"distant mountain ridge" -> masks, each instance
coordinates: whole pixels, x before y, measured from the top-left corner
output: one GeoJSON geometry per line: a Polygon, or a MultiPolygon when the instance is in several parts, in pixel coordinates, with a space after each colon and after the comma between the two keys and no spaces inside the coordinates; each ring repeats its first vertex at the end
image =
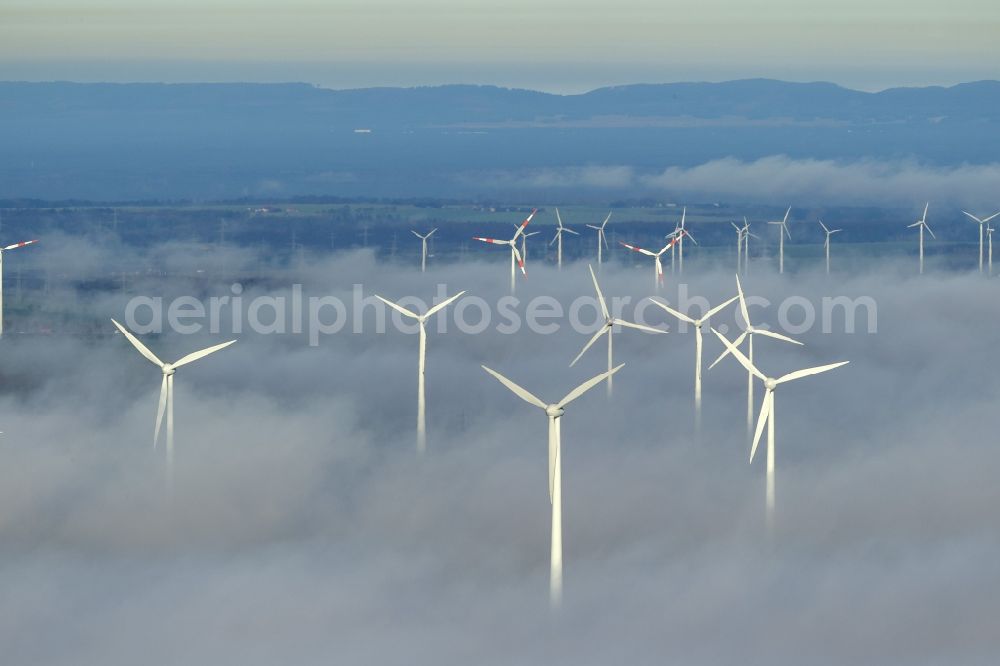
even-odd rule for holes
{"type": "Polygon", "coordinates": [[[109,84],[0,82],[0,196],[58,198],[234,197],[269,190],[288,195],[321,193],[390,196],[467,196],[479,173],[624,164],[642,170],[695,165],[726,156],[748,161],[769,155],[840,160],[905,159],[935,164],[986,163],[1000,156],[1000,81],[980,81],[947,87],[899,88],[873,93],[852,90],[829,83],[791,83],[763,78],[719,83],[640,84],[610,87],[572,95],[474,85],[332,90],[301,83],[261,84],[109,84]]]}
{"type": "Polygon", "coordinates": [[[947,87],[895,88],[873,93],[853,90],[830,83],[793,83],[767,79],[748,79],[717,83],[636,84],[601,88],[581,94],[565,95],[492,86],[460,85],[402,88],[326,89],[303,83],[261,84],[228,83],[212,84],[166,84],[150,83],[106,84],[0,82],[0,115],[27,111],[36,114],[157,112],[168,109],[172,112],[235,112],[252,117],[280,111],[308,117],[315,114],[328,115],[333,122],[352,124],[367,120],[399,125],[484,121],[529,120],[541,117],[585,118],[611,115],[715,118],[728,115],[751,118],[782,117],[801,119],[824,118],[854,121],[889,121],[921,117],[975,119],[1000,119],[1000,81],[980,81],[947,87]]]}

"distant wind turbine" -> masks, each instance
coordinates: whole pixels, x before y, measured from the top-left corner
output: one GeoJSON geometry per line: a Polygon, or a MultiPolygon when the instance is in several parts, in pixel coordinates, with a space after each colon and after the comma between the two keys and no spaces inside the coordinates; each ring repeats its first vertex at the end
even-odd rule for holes
{"type": "Polygon", "coordinates": [[[672,308],[665,303],[656,299],[651,299],[654,304],[679,320],[693,325],[695,329],[695,385],[694,383],[696,425],[700,426],[702,386],[702,355],[703,343],[702,326],[708,322],[711,317],[730,305],[737,300],[739,296],[734,296],[720,305],[709,309],[699,318],[693,318],[672,308]]]}
{"type": "Polygon", "coordinates": [[[924,274],[924,233],[925,229],[932,237],[936,239],[936,237],[933,232],[927,224],[926,220],[929,204],[930,202],[926,203],[922,218],[913,224],[907,226],[910,228],[917,227],[919,230],[919,273],[924,274]]]}
{"type": "Polygon", "coordinates": [[[173,452],[174,446],[173,419],[173,382],[176,369],[218,351],[235,343],[236,339],[191,353],[172,363],[164,363],[130,332],[117,321],[112,319],[114,325],[146,359],[160,368],[162,375],[161,388],[154,431],[153,446],[156,447],[161,426],[166,411],[167,467],[168,486],[172,487],[173,469],[173,452]]]}
{"type": "MultiPolygon", "coordinates": [[[[738,275],[736,279],[740,312],[745,326],[744,331],[735,339],[734,346],[738,348],[744,340],[748,340],[748,358],[752,364],[754,358],[754,336],[759,335],[802,346],[802,343],[788,337],[764,328],[755,327],[750,320],[748,308],[738,275]]],[[[752,424],[754,390],[753,381],[754,377],[752,373],[748,372],[747,401],[747,427],[748,435],[752,424]]],[[[730,353],[727,348],[720,355],[708,368],[711,369],[730,353]]]]}
{"type": "Polygon", "coordinates": [[[790,212],[790,206],[786,211],[784,218],[780,221],[771,221],[767,223],[770,225],[779,225],[779,274],[783,274],[784,260],[784,238],[786,234],[790,240],[790,233],[788,229],[787,222],[790,212]]]}
{"type": "Polygon", "coordinates": [[[535,232],[525,232],[521,234],[521,250],[522,258],[526,265],[528,257],[527,250],[526,241],[527,237],[537,235],[542,232],[537,231],[535,232]]]}
{"type": "Polygon", "coordinates": [[[562,562],[561,455],[561,419],[565,412],[566,406],[606,379],[610,380],[611,376],[621,369],[622,364],[585,382],[571,391],[557,403],[548,404],[507,378],[484,365],[483,369],[499,381],[512,392],[526,402],[543,410],[548,418],[548,450],[549,490],[551,509],[550,576],[550,603],[553,608],[560,607],[562,596],[562,579],[563,567],[562,562]]]}
{"type": "Polygon", "coordinates": [[[842,229],[838,229],[830,230],[822,221],[818,221],[826,234],[824,243],[826,262],[826,274],[830,275],[830,255],[831,235],[842,231],[842,229]]]}
{"type": "Polygon", "coordinates": [[[737,276],[742,272],[743,246],[744,233],[744,229],[731,222],[732,225],[737,234],[737,276]]]}
{"type": "Polygon", "coordinates": [[[428,254],[428,239],[437,231],[436,227],[425,235],[422,235],[414,230],[410,230],[414,235],[421,239],[422,243],[421,266],[421,272],[425,272],[426,265],[426,261],[428,254]]]}
{"type": "Polygon", "coordinates": [[[651,251],[637,246],[622,242],[620,244],[628,249],[654,258],[654,290],[658,290],[663,280],[663,271],[661,259],[662,255],[680,241],[681,236],[677,236],[665,246],[656,252],[651,251]]]}
{"type": "Polygon", "coordinates": [[[416,320],[419,324],[418,384],[417,435],[417,445],[418,453],[423,454],[426,449],[425,393],[426,321],[432,316],[466,293],[462,291],[430,308],[427,312],[422,315],[416,313],[376,294],[377,298],[390,307],[404,315],[416,320]]]}
{"type": "Polygon", "coordinates": [[[984,226],[993,219],[1000,215],[1000,211],[982,219],[964,210],[962,212],[973,221],[979,224],[979,272],[983,274],[984,262],[984,226]]]}
{"type": "Polygon", "coordinates": [[[993,250],[992,235],[994,231],[994,228],[990,226],[987,226],[986,231],[988,242],[988,277],[993,277],[993,250]]]}
{"type": "MultiPolygon", "coordinates": [[[[595,342],[603,335],[607,335],[608,339],[607,355],[608,371],[612,370],[613,362],[613,338],[615,325],[621,326],[658,334],[666,333],[666,331],[612,317],[595,275],[592,266],[588,266],[596,292],[604,323],[601,327],[586,344],[570,364],[571,368],[595,342]]],[[[607,389],[608,396],[612,395],[612,381],[609,375],[607,389]]]]}
{"type": "Polygon", "coordinates": [[[515,289],[516,266],[519,266],[523,275],[526,275],[526,272],[523,258],[517,248],[517,240],[531,220],[537,211],[537,209],[533,209],[529,215],[518,227],[512,239],[508,240],[503,240],[481,237],[472,237],[475,239],[486,243],[509,246],[511,254],[511,293],[514,293],[515,289]]]}
{"type": "Polygon", "coordinates": [[[683,275],[684,265],[684,241],[685,237],[689,239],[697,245],[698,243],[686,228],[686,207],[684,207],[682,214],[682,218],[680,223],[674,232],[677,242],[678,268],[679,274],[683,275]]]}
{"type": "Polygon", "coordinates": [[[612,214],[610,211],[609,213],[600,226],[588,224],[586,226],[597,231],[597,261],[599,269],[602,267],[602,246],[607,249],[608,245],[605,230],[612,214]]]}
{"type": "Polygon", "coordinates": [[[764,383],[765,393],[750,453],[750,462],[752,462],[766,422],[768,429],[766,487],[766,499],[767,521],[770,529],[774,523],[775,487],[774,471],[775,411],[774,392],[779,385],[802,378],[822,373],[846,365],[848,361],[840,362],[796,371],[777,378],[768,377],[758,370],[727,338],[717,331],[712,329],[715,334],[733,356],[751,373],[764,383]]]}
{"type": "Polygon", "coordinates": [[[562,257],[563,241],[562,237],[563,233],[570,233],[575,235],[579,235],[578,233],[567,227],[563,226],[560,214],[558,208],[556,208],[556,215],[558,224],[556,233],[549,245],[557,242],[557,264],[559,269],[561,270],[562,264],[562,257]]]}
{"type": "Polygon", "coordinates": [[[0,249],[0,337],[3,333],[3,256],[5,252],[22,247],[36,243],[38,240],[31,240],[9,245],[0,249]]]}
{"type": "Polygon", "coordinates": [[[744,215],[744,225],[743,230],[744,244],[744,254],[743,271],[745,277],[749,272],[749,239],[752,238],[760,240],[760,237],[750,231],[750,226],[746,217],[744,215]]]}

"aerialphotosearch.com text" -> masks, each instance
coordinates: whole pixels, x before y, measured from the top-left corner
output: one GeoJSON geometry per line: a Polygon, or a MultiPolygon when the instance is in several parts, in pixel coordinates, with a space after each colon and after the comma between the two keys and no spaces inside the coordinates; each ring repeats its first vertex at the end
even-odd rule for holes
{"type": "MultiPolygon", "coordinates": [[[[209,334],[306,335],[309,346],[317,346],[322,338],[347,332],[384,334],[390,327],[404,333],[417,333],[420,324],[385,305],[360,284],[353,284],[349,297],[330,295],[306,295],[300,283],[281,293],[246,294],[242,285],[234,282],[226,294],[205,297],[181,296],[167,300],[158,296],[135,296],[127,302],[124,315],[126,325],[137,334],[177,333],[182,334],[209,334]]],[[[523,301],[515,296],[502,296],[492,302],[468,292],[429,322],[439,333],[446,333],[451,325],[464,334],[476,335],[492,329],[501,334],[516,334],[525,328],[542,336],[557,333],[565,324],[579,334],[592,334],[605,322],[596,296],[582,295],[565,302],[552,296],[535,296],[523,301]]],[[[820,327],[821,333],[877,333],[877,303],[871,296],[824,296],[815,301],[803,296],[786,296],[776,303],[765,297],[747,295],[746,302],[752,320],[773,321],[783,333],[799,336],[820,327]]],[[[648,297],[636,299],[626,296],[607,299],[611,315],[664,330],[686,331],[688,324],[673,320],[648,297]]],[[[672,308],[696,318],[712,306],[705,297],[690,294],[688,284],[680,283],[674,299],[663,298],[672,308]]],[[[412,295],[395,300],[400,306],[419,314],[455,294],[444,284],[438,284],[435,297],[429,303],[412,295]]],[[[713,317],[713,325],[723,333],[745,327],[737,303],[713,317]]]]}

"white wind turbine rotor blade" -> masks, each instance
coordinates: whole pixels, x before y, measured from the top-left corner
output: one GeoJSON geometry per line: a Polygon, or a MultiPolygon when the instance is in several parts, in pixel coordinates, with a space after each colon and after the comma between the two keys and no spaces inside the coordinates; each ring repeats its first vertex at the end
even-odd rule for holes
{"type": "Polygon", "coordinates": [[[118,329],[145,358],[154,364],[161,368],[166,365],[129,331],[115,320],[111,319],[113,323],[118,329]]]}
{"type": "Polygon", "coordinates": [[[826,233],[828,234],[831,232],[830,231],[826,226],[820,219],[818,222],[826,233]]]}
{"type": "MultiPolygon", "coordinates": [[[[711,369],[725,358],[730,353],[728,349],[725,349],[709,367],[708,369],[711,369]]],[[[734,341],[734,346],[739,347],[749,334],[749,331],[744,331],[737,338],[735,342],[734,341]]]]}
{"type": "Polygon", "coordinates": [[[582,356],[599,338],[605,334],[611,334],[611,327],[608,325],[603,325],[585,345],[583,348],[570,364],[570,367],[574,366],[575,364],[582,356]]]}
{"type": "Polygon", "coordinates": [[[742,289],[741,282],[737,274],[736,279],[738,293],[738,297],[741,316],[743,317],[745,325],[748,329],[752,327],[750,320],[748,309],[745,298],[744,293],[742,289]]]}
{"type": "Polygon", "coordinates": [[[843,229],[834,229],[829,231],[829,234],[834,234],[843,231],[843,229]]]}
{"type": "Polygon", "coordinates": [[[154,431],[153,446],[156,448],[166,406],[168,386],[167,374],[162,375],[161,389],[159,399],[154,431]]]}
{"type": "Polygon", "coordinates": [[[33,240],[25,241],[13,244],[2,248],[2,251],[6,251],[15,249],[36,243],[39,240],[35,239],[33,240]]]}
{"type": "Polygon", "coordinates": [[[984,223],[984,220],[982,220],[976,216],[964,210],[960,211],[972,220],[977,223],[982,224],[984,223]]]}
{"type": "Polygon", "coordinates": [[[620,244],[629,249],[633,251],[641,253],[645,255],[655,257],[656,253],[645,249],[638,246],[628,244],[620,241],[620,244]]]}
{"type": "Polygon", "coordinates": [[[926,204],[925,202],[925,207],[921,221],[925,223],[929,206],[929,202],[927,202],[926,204]]]}
{"type": "Polygon", "coordinates": [[[526,271],[524,262],[522,257],[516,246],[511,245],[511,250],[522,273],[522,274],[526,276],[526,271]]]}
{"type": "Polygon", "coordinates": [[[172,364],[176,368],[193,362],[218,351],[235,343],[237,340],[230,340],[230,341],[216,345],[188,354],[172,364]]]}
{"type": "Polygon", "coordinates": [[[805,377],[814,375],[829,371],[843,366],[849,363],[849,361],[845,361],[832,364],[796,371],[782,376],[776,380],[776,384],[780,384],[805,377]]]}
{"type": "Polygon", "coordinates": [[[712,327],[712,331],[726,347],[727,349],[749,372],[763,381],[767,382],[767,377],[756,368],[739,349],[738,349],[724,336],[712,327]]]}
{"type": "Polygon", "coordinates": [[[753,333],[790,343],[802,346],[804,346],[804,343],[770,330],[762,329],[754,329],[753,333]]]}
{"type": "Polygon", "coordinates": [[[766,390],[756,427],[750,454],[750,462],[752,463],[753,459],[771,411],[773,402],[773,390],[766,390]]]}
{"type": "Polygon", "coordinates": [[[548,405],[532,394],[525,389],[493,370],[482,364],[483,369],[493,376],[512,392],[526,402],[542,409],[546,410],[548,405]]]}
{"type": "Polygon", "coordinates": [[[601,230],[601,227],[596,225],[589,224],[585,224],[586,227],[599,231],[601,230]]]}
{"type": "Polygon", "coordinates": [[[607,241],[606,235],[604,230],[603,226],[599,232],[600,240],[603,241],[603,242],[605,249],[609,249],[609,245],[607,241]]]}
{"type": "Polygon", "coordinates": [[[912,228],[921,226],[922,222],[920,221],[918,221],[910,225],[907,225],[907,228],[912,228]]]}
{"type": "Polygon", "coordinates": [[[510,241],[505,240],[482,237],[473,237],[473,239],[483,242],[493,244],[506,245],[510,245],[510,241]]]}
{"type": "Polygon", "coordinates": [[[467,292],[463,290],[429,309],[423,316],[422,319],[426,319],[443,309],[448,305],[459,298],[467,292]]]}
{"type": "Polygon", "coordinates": [[[375,297],[393,309],[406,316],[420,320],[420,315],[414,312],[376,294],[375,297]]]}
{"type": "Polygon", "coordinates": [[[702,322],[706,321],[719,312],[730,305],[734,302],[738,300],[739,296],[735,296],[705,313],[700,319],[702,322]]]}
{"type": "Polygon", "coordinates": [[[557,209],[556,207],[555,211],[557,219],[558,227],[559,228],[561,229],[563,225],[562,224],[561,216],[560,215],[558,207],[557,209]]]}
{"type": "Polygon", "coordinates": [[[595,274],[593,270],[592,265],[588,265],[588,267],[598,298],[601,311],[606,321],[611,318],[604,298],[595,274]]]}
{"type": "Polygon", "coordinates": [[[570,403],[580,397],[596,385],[618,372],[625,364],[621,364],[608,371],[607,371],[588,380],[567,394],[556,406],[559,408],[563,408],[570,403]]]}
{"type": "Polygon", "coordinates": [[[667,331],[648,326],[619,319],[611,319],[612,323],[620,326],[657,334],[662,334],[667,333],[667,331]]]}
{"type": "Polygon", "coordinates": [[[998,216],[1000,216],[1000,212],[998,212],[983,219],[982,222],[984,224],[989,222],[998,216]]]}
{"type": "Polygon", "coordinates": [[[612,212],[609,212],[607,216],[600,226],[601,230],[603,231],[603,230],[609,221],[612,215],[612,212]]]}
{"type": "Polygon", "coordinates": [[[434,234],[438,229],[439,228],[434,228],[429,232],[427,234],[424,238],[428,238],[434,234]]]}
{"type": "Polygon", "coordinates": [[[690,232],[686,230],[684,230],[683,235],[685,237],[696,245],[698,245],[698,243],[690,232]]]}
{"type": "Polygon", "coordinates": [[[654,298],[650,298],[651,302],[660,307],[670,314],[682,321],[692,324],[697,324],[696,320],[670,307],[664,303],[654,298]]]}
{"type": "Polygon", "coordinates": [[[423,240],[425,237],[420,234],[416,231],[415,230],[411,230],[411,233],[415,235],[417,237],[423,240]]]}
{"type": "Polygon", "coordinates": [[[563,230],[562,228],[559,228],[551,240],[549,244],[550,246],[555,243],[557,239],[559,239],[563,230]]]}
{"type": "Polygon", "coordinates": [[[555,474],[559,460],[559,452],[558,450],[561,445],[554,436],[554,429],[556,426],[556,421],[550,419],[550,427],[548,453],[548,468],[550,505],[554,499],[555,474]]]}
{"type": "Polygon", "coordinates": [[[936,239],[936,236],[931,229],[926,223],[922,223],[924,227],[931,236],[936,239]]]}
{"type": "Polygon", "coordinates": [[[532,219],[537,211],[537,209],[533,209],[527,218],[518,226],[514,236],[511,240],[511,242],[515,241],[524,231],[525,227],[529,224],[532,219]]]}
{"type": "Polygon", "coordinates": [[[573,234],[574,235],[579,235],[579,233],[567,227],[562,227],[562,231],[573,234]]]}

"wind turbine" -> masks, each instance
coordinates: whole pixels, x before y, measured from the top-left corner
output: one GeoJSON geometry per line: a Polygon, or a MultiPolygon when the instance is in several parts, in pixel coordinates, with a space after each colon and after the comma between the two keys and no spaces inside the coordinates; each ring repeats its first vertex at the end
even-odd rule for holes
{"type": "Polygon", "coordinates": [[[419,335],[417,421],[417,445],[418,453],[423,454],[426,449],[425,393],[426,320],[460,297],[467,292],[463,291],[430,308],[423,316],[416,313],[376,294],[377,298],[390,307],[404,315],[416,320],[419,324],[419,335]]]}
{"type": "MultiPolygon", "coordinates": [[[[754,357],[754,336],[759,335],[802,346],[804,344],[791,338],[769,330],[753,326],[750,320],[747,304],[738,275],[736,279],[740,311],[746,328],[735,341],[734,346],[739,347],[745,339],[748,339],[748,357],[752,364],[754,357]]],[[[747,412],[747,431],[749,436],[752,421],[754,392],[753,379],[753,374],[748,371],[747,412]]],[[[720,355],[708,368],[711,369],[730,353],[727,348],[720,355]]]]}
{"type": "Polygon", "coordinates": [[[697,245],[698,243],[690,233],[686,229],[686,207],[683,208],[682,215],[682,220],[675,230],[674,235],[678,243],[677,251],[678,259],[679,273],[683,276],[684,260],[684,237],[688,238],[697,245]]]}
{"type": "Polygon", "coordinates": [[[117,321],[112,318],[113,323],[117,328],[139,352],[142,356],[161,369],[162,377],[153,441],[155,449],[164,415],[166,412],[166,438],[167,474],[168,486],[172,486],[173,470],[173,445],[174,441],[173,424],[173,415],[174,407],[173,390],[174,376],[176,369],[236,343],[236,339],[191,353],[172,363],[164,363],[130,332],[117,321]]]}
{"type": "Polygon", "coordinates": [[[768,377],[761,372],[724,336],[713,328],[715,334],[726,347],[729,352],[751,373],[762,381],[765,387],[765,394],[757,424],[750,455],[750,462],[752,462],[766,422],[768,429],[766,489],[766,499],[767,519],[769,528],[773,527],[775,498],[774,470],[775,410],[774,392],[779,385],[805,377],[822,373],[846,365],[850,361],[845,361],[796,371],[777,378],[768,377]]]}
{"type": "Polygon", "coordinates": [[[422,244],[421,272],[425,272],[426,262],[428,254],[428,239],[436,232],[437,228],[434,228],[424,236],[414,230],[410,230],[414,235],[421,239],[422,244]]]}
{"type": "MultiPolygon", "coordinates": [[[[571,368],[593,344],[602,336],[607,334],[608,340],[607,354],[608,370],[612,371],[613,361],[613,342],[614,326],[618,325],[658,334],[665,333],[666,331],[612,317],[597,281],[592,266],[588,266],[597,295],[601,312],[605,321],[601,327],[586,344],[570,364],[571,368]]],[[[612,392],[612,381],[609,375],[607,390],[609,397],[612,392]]]]}
{"type": "Polygon", "coordinates": [[[993,252],[992,235],[995,229],[987,224],[986,232],[988,240],[988,277],[992,277],[993,273],[993,252]]]}
{"type": "Polygon", "coordinates": [[[745,215],[744,217],[744,225],[743,229],[744,243],[744,260],[743,265],[744,275],[748,275],[749,269],[749,239],[754,238],[760,240],[760,237],[750,231],[750,226],[745,215]]]}
{"type": "Polygon", "coordinates": [[[600,226],[588,224],[586,226],[597,231],[597,259],[599,270],[602,265],[602,243],[604,248],[608,247],[605,231],[605,228],[612,214],[611,211],[600,226]]]}
{"type": "Polygon", "coordinates": [[[31,240],[9,245],[0,249],[0,337],[3,333],[3,284],[3,253],[7,251],[30,245],[37,242],[37,240],[31,240]]]}
{"type": "Polygon", "coordinates": [[[983,219],[977,217],[968,212],[963,210],[962,212],[973,221],[979,224],[979,272],[983,273],[984,253],[984,226],[990,221],[1000,215],[1000,212],[994,214],[983,219]]]}
{"type": "Polygon", "coordinates": [[[526,244],[526,238],[532,236],[537,235],[542,232],[537,231],[535,232],[525,232],[521,234],[521,252],[523,261],[526,263],[528,257],[527,253],[526,244]]]}
{"type": "Polygon", "coordinates": [[[734,223],[730,222],[737,234],[737,275],[742,273],[743,245],[745,229],[738,226],[734,223]]]}
{"type": "Polygon", "coordinates": [[[841,229],[830,230],[820,219],[819,223],[823,229],[826,235],[824,244],[826,261],[826,274],[830,275],[830,247],[832,234],[842,231],[841,229]]]}
{"type": "Polygon", "coordinates": [[[472,237],[476,240],[488,243],[509,246],[511,253],[511,293],[515,292],[515,276],[516,266],[519,266],[523,275],[526,275],[526,272],[523,259],[517,248],[516,244],[519,237],[522,233],[537,211],[537,209],[532,209],[531,213],[518,227],[513,237],[509,240],[503,240],[480,237],[472,237]]]}
{"type": "Polygon", "coordinates": [[[621,364],[608,371],[596,376],[569,392],[563,399],[556,403],[548,404],[515,383],[493,370],[483,365],[483,369],[499,381],[512,392],[526,402],[543,410],[548,418],[548,452],[549,490],[551,509],[550,574],[550,604],[554,609],[560,605],[562,597],[562,527],[561,490],[561,419],[565,412],[565,407],[605,379],[609,379],[625,364],[621,364]]]}
{"type": "Polygon", "coordinates": [[[580,235],[568,227],[564,227],[559,212],[558,208],[556,208],[556,213],[558,225],[556,233],[549,245],[557,242],[557,264],[559,269],[561,270],[562,264],[562,247],[563,243],[562,238],[562,233],[567,232],[576,235],[580,235]]]}
{"type": "Polygon", "coordinates": [[[783,250],[784,246],[784,236],[787,235],[790,241],[790,233],[787,226],[787,222],[790,212],[790,206],[786,211],[784,218],[780,221],[771,221],[767,223],[770,225],[779,225],[779,274],[783,274],[784,258],[784,254],[783,250]]]}
{"type": "Polygon", "coordinates": [[[662,255],[669,249],[673,247],[675,243],[679,242],[681,236],[677,236],[659,251],[655,252],[633,245],[622,242],[620,244],[631,250],[654,258],[654,289],[658,290],[663,278],[663,270],[661,260],[662,255]]]}
{"type": "Polygon", "coordinates": [[[702,384],[702,356],[703,342],[702,327],[713,316],[736,301],[740,297],[734,296],[720,305],[709,309],[701,318],[693,318],[670,307],[665,303],[655,299],[651,299],[653,303],[681,321],[694,325],[696,337],[695,356],[695,403],[696,425],[700,427],[702,384]]]}
{"type": "Polygon", "coordinates": [[[917,227],[919,230],[919,273],[924,274],[924,230],[931,234],[932,238],[936,238],[933,232],[927,224],[926,219],[929,203],[929,201],[925,206],[924,212],[922,218],[913,224],[907,226],[907,228],[917,227]]]}

